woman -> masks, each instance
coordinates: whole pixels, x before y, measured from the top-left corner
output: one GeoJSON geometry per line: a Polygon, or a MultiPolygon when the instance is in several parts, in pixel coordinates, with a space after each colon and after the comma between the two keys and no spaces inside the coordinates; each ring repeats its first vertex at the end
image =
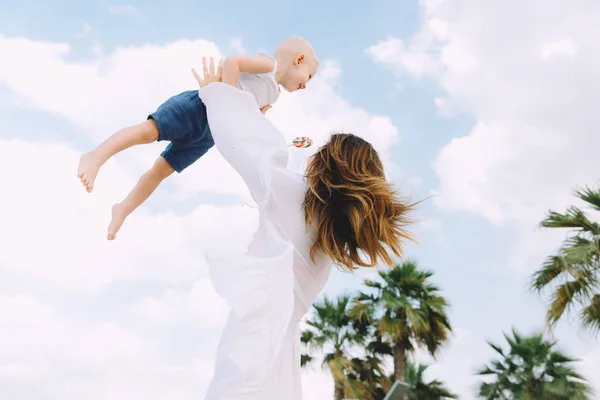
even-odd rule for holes
{"type": "Polygon", "coordinates": [[[335,134],[308,160],[305,178],[287,169],[288,148],[281,134],[260,112],[252,96],[231,86],[219,82],[219,73],[205,69],[205,80],[196,76],[200,85],[200,95],[206,105],[209,124],[216,146],[222,155],[243,178],[259,208],[259,227],[246,254],[242,257],[216,260],[208,257],[211,276],[216,289],[227,301],[232,310],[219,345],[214,376],[205,399],[210,400],[301,400],[299,323],[324,287],[333,264],[350,271],[362,266],[371,267],[382,261],[392,266],[391,253],[399,258],[402,254],[402,240],[411,238],[404,228],[409,222],[407,214],[413,206],[396,198],[393,189],[385,179],[383,168],[377,153],[369,143],[352,134],[335,134]]]}

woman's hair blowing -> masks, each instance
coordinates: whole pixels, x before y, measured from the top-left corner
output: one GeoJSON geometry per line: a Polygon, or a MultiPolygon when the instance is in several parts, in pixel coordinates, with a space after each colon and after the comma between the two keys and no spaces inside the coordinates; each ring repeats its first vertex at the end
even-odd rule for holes
{"type": "Polygon", "coordinates": [[[311,248],[311,259],[319,250],[328,255],[344,270],[353,270],[361,266],[366,267],[374,266],[381,260],[392,267],[393,261],[385,245],[396,257],[402,257],[404,239],[412,239],[412,235],[404,227],[412,222],[407,215],[415,205],[396,197],[393,187],[386,181],[382,163],[372,145],[359,137],[351,134],[333,134],[328,142],[310,159],[306,169],[306,177],[309,188],[305,196],[303,207],[307,226],[315,226],[317,233],[311,248]],[[366,256],[367,261],[362,259],[359,251],[366,256]]]}

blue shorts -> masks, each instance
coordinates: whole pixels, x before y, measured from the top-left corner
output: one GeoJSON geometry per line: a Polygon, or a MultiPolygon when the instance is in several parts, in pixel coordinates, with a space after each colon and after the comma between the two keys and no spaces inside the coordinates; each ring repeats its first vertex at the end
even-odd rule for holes
{"type": "Polygon", "coordinates": [[[147,119],[153,119],[157,126],[159,134],[158,141],[167,141],[171,142],[160,155],[170,164],[173,169],[179,173],[192,164],[207,152],[214,144],[208,123],[205,106],[199,96],[197,90],[184,92],[172,97],[159,106],[155,112],[149,115],[147,119]]]}

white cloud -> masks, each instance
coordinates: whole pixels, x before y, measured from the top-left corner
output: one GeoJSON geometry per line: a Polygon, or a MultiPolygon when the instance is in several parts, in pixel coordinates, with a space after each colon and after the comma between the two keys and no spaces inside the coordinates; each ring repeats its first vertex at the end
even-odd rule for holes
{"type": "MultiPolygon", "coordinates": [[[[211,359],[200,353],[194,343],[190,347],[187,359],[180,361],[171,361],[162,355],[157,342],[125,329],[114,322],[91,323],[66,317],[56,309],[29,295],[17,295],[9,297],[0,297],[0,392],[11,399],[71,399],[114,400],[149,399],[155,400],[176,399],[195,399],[205,391],[213,372],[211,359]]],[[[201,338],[212,347],[216,346],[216,334],[209,338],[201,338]]]]}
{"type": "Polygon", "coordinates": [[[74,320],[63,317],[49,306],[41,304],[35,297],[23,295],[8,297],[0,297],[0,354],[3,360],[16,360],[3,365],[2,372],[16,378],[26,378],[31,374],[37,375],[42,372],[50,372],[53,362],[62,363],[73,363],[85,368],[103,368],[114,363],[124,363],[142,364],[154,358],[156,350],[152,342],[127,331],[112,322],[108,322],[95,325],[86,325],[74,320]]]}
{"type": "Polygon", "coordinates": [[[361,109],[354,107],[347,101],[335,93],[335,88],[341,75],[341,71],[338,65],[332,62],[326,62],[320,71],[310,83],[307,90],[295,93],[282,93],[279,100],[268,113],[269,118],[279,128],[290,143],[297,136],[308,136],[312,138],[314,143],[312,147],[307,149],[292,149],[291,166],[299,171],[306,158],[325,142],[332,132],[355,133],[372,143],[380,154],[388,173],[393,174],[399,166],[392,162],[389,151],[390,147],[399,139],[399,132],[388,117],[372,115],[361,109]]]}
{"type": "Polygon", "coordinates": [[[205,278],[198,281],[194,282],[190,291],[186,293],[181,293],[172,289],[167,290],[157,299],[148,297],[139,299],[133,306],[133,312],[138,315],[152,322],[164,324],[183,323],[200,325],[205,328],[222,328],[229,310],[226,303],[216,292],[208,279],[205,278]]]}
{"type": "Polygon", "coordinates": [[[600,382],[598,382],[598,371],[600,371],[600,347],[597,343],[588,347],[588,351],[586,357],[582,358],[580,366],[582,371],[582,375],[585,377],[595,385],[596,395],[600,395],[600,382]]]}
{"type": "Polygon", "coordinates": [[[98,184],[106,187],[90,195],[84,191],[75,176],[78,153],[69,147],[54,143],[33,143],[0,140],[0,168],[7,171],[22,160],[34,160],[11,173],[0,175],[0,183],[5,191],[0,202],[0,219],[4,228],[0,233],[0,240],[7,245],[0,254],[0,269],[19,275],[41,279],[70,290],[80,291],[99,290],[111,283],[120,280],[148,279],[174,283],[183,282],[206,272],[204,248],[227,251],[231,246],[230,240],[241,246],[248,241],[255,225],[255,210],[243,206],[223,207],[202,204],[188,215],[178,216],[170,212],[152,215],[143,207],[136,211],[125,224],[116,242],[107,242],[105,237],[111,203],[119,201],[118,193],[127,190],[134,182],[134,177],[118,162],[108,163],[98,184]]]}
{"type": "Polygon", "coordinates": [[[238,55],[247,54],[247,50],[245,48],[241,39],[239,38],[231,38],[229,42],[229,47],[233,50],[234,54],[240,54],[238,55]]]}
{"type": "Polygon", "coordinates": [[[90,62],[81,63],[65,61],[65,57],[71,52],[68,43],[53,43],[32,41],[25,38],[8,38],[0,36],[0,50],[4,54],[12,54],[18,58],[10,62],[3,62],[0,68],[0,81],[22,98],[32,108],[54,112],[75,123],[94,139],[100,141],[118,129],[142,121],[164,101],[171,96],[197,86],[189,69],[200,64],[202,55],[219,57],[220,53],[214,44],[203,40],[181,40],[165,46],[120,47],[108,55],[98,57],[90,62]],[[44,65],[44,74],[39,74],[38,65],[44,65]]]}
{"type": "Polygon", "coordinates": [[[395,38],[389,38],[367,49],[367,53],[371,55],[375,61],[386,64],[390,64],[404,70],[416,77],[421,77],[428,74],[435,74],[439,70],[439,66],[434,58],[428,54],[419,46],[411,46],[407,47],[403,40],[395,38]]]}
{"type": "Polygon", "coordinates": [[[444,95],[435,100],[442,115],[467,114],[475,120],[474,127],[462,137],[453,139],[438,155],[435,166],[440,182],[437,204],[442,208],[475,212],[496,224],[515,224],[520,227],[517,237],[520,243],[544,242],[543,250],[536,246],[519,246],[511,257],[513,266],[529,270],[539,264],[545,251],[555,248],[558,242],[548,235],[544,241],[534,228],[549,208],[560,209],[573,202],[572,188],[595,183],[600,165],[595,149],[600,146],[600,137],[596,133],[596,104],[600,103],[600,49],[594,39],[600,31],[596,22],[600,17],[600,4],[593,2],[570,3],[566,8],[561,0],[546,1],[536,0],[520,4],[498,0],[486,2],[485,7],[475,0],[440,1],[424,0],[421,5],[424,16],[422,29],[409,40],[410,45],[406,46],[398,39],[390,39],[371,48],[374,59],[416,77],[428,74],[438,82],[444,95]],[[408,63],[413,59],[428,60],[419,66],[408,63]]]}
{"type": "Polygon", "coordinates": [[[314,369],[312,370],[303,371],[302,377],[303,381],[303,399],[325,400],[333,398],[334,386],[332,377],[328,371],[314,369]]]}
{"type": "Polygon", "coordinates": [[[114,14],[136,14],[139,12],[138,10],[134,5],[130,4],[109,4],[111,5],[107,5],[107,7],[108,11],[114,14]]]}
{"type": "Polygon", "coordinates": [[[543,59],[547,59],[553,56],[558,55],[565,55],[570,57],[574,56],[578,53],[578,49],[575,43],[571,39],[567,38],[562,39],[557,41],[544,43],[541,47],[540,52],[543,59]]]}

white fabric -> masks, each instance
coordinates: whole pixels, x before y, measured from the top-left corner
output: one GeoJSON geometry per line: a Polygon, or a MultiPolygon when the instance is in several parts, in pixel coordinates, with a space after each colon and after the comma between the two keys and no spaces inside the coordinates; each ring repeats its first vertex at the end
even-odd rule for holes
{"type": "Polygon", "coordinates": [[[239,73],[237,87],[253,95],[257,103],[259,109],[266,105],[271,105],[276,102],[280,94],[279,86],[275,80],[275,72],[277,68],[277,62],[273,57],[265,53],[260,53],[259,56],[267,57],[273,60],[274,64],[273,70],[267,73],[258,73],[258,74],[243,72],[239,73]]]}
{"type": "Polygon", "coordinates": [[[330,274],[332,261],[321,253],[313,264],[308,253],[314,232],[306,231],[301,206],[307,188],[302,176],[287,170],[288,148],[282,135],[256,107],[255,101],[250,94],[223,83],[214,83],[200,90],[200,96],[206,106],[209,124],[217,149],[243,178],[258,206],[259,212],[259,227],[245,255],[237,258],[217,259],[207,256],[212,281],[218,293],[226,299],[232,310],[219,345],[214,376],[206,396],[205,400],[301,400],[299,323],[323,288],[330,274]]]}

